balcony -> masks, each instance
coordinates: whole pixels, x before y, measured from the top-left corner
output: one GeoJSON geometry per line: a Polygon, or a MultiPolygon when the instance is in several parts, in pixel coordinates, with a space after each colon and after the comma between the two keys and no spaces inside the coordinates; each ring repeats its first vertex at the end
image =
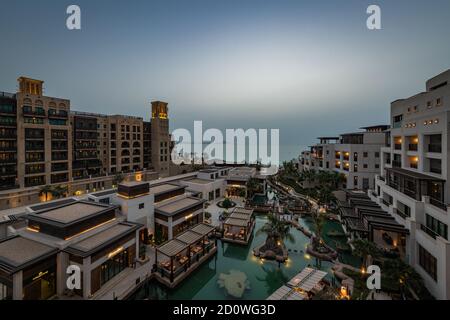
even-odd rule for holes
{"type": "Polygon", "coordinates": [[[392,163],[392,167],[397,168],[401,168],[401,161],[397,160],[393,160],[392,163]]]}
{"type": "Polygon", "coordinates": [[[392,127],[392,128],[396,129],[397,128],[401,128],[402,126],[402,121],[396,121],[398,122],[393,122],[392,127]]]}
{"type": "Polygon", "coordinates": [[[388,207],[392,204],[387,200],[383,198],[381,200],[384,205],[388,207]]]}
{"type": "Polygon", "coordinates": [[[430,204],[445,211],[447,211],[447,208],[449,205],[435,198],[431,197],[429,199],[430,204]]]}
{"type": "Polygon", "coordinates": [[[48,113],[48,117],[51,118],[67,119],[68,118],[68,114],[67,111],[63,110],[55,111],[57,110],[49,110],[48,113]]]}
{"type": "Polygon", "coordinates": [[[414,152],[418,151],[418,145],[416,144],[409,144],[408,147],[408,151],[414,151],[414,152]]]}
{"type": "Polygon", "coordinates": [[[431,204],[431,197],[438,204],[443,201],[443,193],[445,180],[440,179],[417,172],[401,168],[386,168],[386,184],[392,188],[400,192],[417,201],[422,201],[422,196],[428,196],[431,204]]]}
{"type": "Polygon", "coordinates": [[[23,115],[26,116],[38,117],[42,118],[46,116],[45,110],[41,109],[37,109],[33,110],[32,109],[27,107],[23,107],[23,115]]]}
{"type": "Polygon", "coordinates": [[[398,208],[395,209],[397,210],[393,211],[399,216],[404,219],[408,218],[409,217],[411,216],[402,211],[398,208]]]}
{"type": "Polygon", "coordinates": [[[423,231],[434,239],[436,239],[437,235],[438,236],[440,235],[438,234],[434,231],[426,226],[422,224],[421,223],[420,227],[422,231],[423,231]]]}
{"type": "Polygon", "coordinates": [[[0,164],[4,164],[2,165],[9,164],[15,164],[17,163],[17,159],[14,157],[8,157],[4,158],[0,158],[0,164]]]}
{"type": "Polygon", "coordinates": [[[433,153],[441,153],[442,151],[442,146],[439,144],[429,144],[428,147],[428,152],[433,153]]]}
{"type": "Polygon", "coordinates": [[[398,143],[394,144],[394,149],[397,150],[401,150],[402,148],[402,147],[401,143],[398,143]]]}

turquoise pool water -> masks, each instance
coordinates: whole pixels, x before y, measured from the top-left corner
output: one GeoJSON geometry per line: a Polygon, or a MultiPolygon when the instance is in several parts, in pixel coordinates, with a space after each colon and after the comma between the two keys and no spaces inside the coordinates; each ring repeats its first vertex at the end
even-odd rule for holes
{"type": "MultiPolygon", "coordinates": [[[[249,289],[245,291],[241,299],[245,300],[260,299],[265,299],[278,288],[287,282],[305,267],[310,265],[321,269],[330,272],[331,262],[322,262],[320,266],[316,266],[316,259],[304,253],[309,240],[301,231],[291,228],[296,242],[286,244],[290,251],[288,262],[280,265],[273,261],[266,261],[262,262],[257,258],[253,256],[252,249],[265,240],[265,235],[256,235],[256,231],[268,220],[265,216],[257,216],[256,222],[255,235],[249,245],[245,247],[218,241],[218,253],[195,271],[177,287],[172,290],[167,289],[156,282],[152,281],[142,286],[132,295],[130,299],[192,299],[213,300],[236,299],[228,295],[224,288],[220,288],[218,282],[220,273],[228,274],[232,270],[240,271],[246,274],[249,285],[249,289]]],[[[325,230],[337,229],[342,231],[339,224],[335,222],[327,222],[325,230]]],[[[302,219],[301,223],[307,226],[311,226],[311,222],[307,219],[302,219]]],[[[348,255],[340,258],[345,262],[350,262],[352,257],[348,255]]],[[[328,274],[329,280],[331,280],[331,273],[328,274]]]]}

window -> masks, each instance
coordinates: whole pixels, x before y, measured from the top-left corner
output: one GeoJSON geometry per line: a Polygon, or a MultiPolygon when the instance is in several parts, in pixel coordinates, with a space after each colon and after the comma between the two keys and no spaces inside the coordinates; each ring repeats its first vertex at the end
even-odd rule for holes
{"type": "Polygon", "coordinates": [[[442,99],[441,98],[437,98],[436,101],[436,106],[441,106],[442,104],[442,99]]]}
{"type": "Polygon", "coordinates": [[[432,231],[436,234],[448,240],[448,226],[444,223],[428,214],[426,214],[426,227],[432,231]]]}
{"type": "Polygon", "coordinates": [[[145,203],[140,203],[139,205],[139,209],[144,209],[145,205],[145,203]]]}
{"type": "Polygon", "coordinates": [[[367,178],[363,178],[363,187],[362,185],[363,190],[368,190],[369,188],[369,179],[367,178]]]}
{"type": "Polygon", "coordinates": [[[363,164],[363,168],[366,169],[368,168],[368,164],[364,163],[366,164],[363,164]]]}
{"type": "Polygon", "coordinates": [[[427,102],[427,107],[428,109],[432,108],[432,102],[430,101],[427,102]]]}
{"type": "Polygon", "coordinates": [[[358,186],[358,178],[359,177],[355,176],[353,178],[353,188],[357,188],[358,186]]]}
{"type": "Polygon", "coordinates": [[[419,257],[419,264],[427,273],[431,277],[436,281],[437,281],[437,259],[432,255],[425,249],[420,245],[418,243],[419,257]]]}
{"type": "Polygon", "coordinates": [[[358,172],[358,165],[356,164],[354,164],[353,172],[354,170],[354,172],[358,172]]]}
{"type": "Polygon", "coordinates": [[[366,158],[368,157],[368,152],[363,152],[363,157],[366,158]]]}
{"type": "Polygon", "coordinates": [[[375,169],[379,169],[380,167],[380,165],[379,164],[375,164],[375,169]]]}
{"type": "Polygon", "coordinates": [[[375,152],[375,158],[379,158],[380,157],[380,153],[379,152],[375,152]]]}

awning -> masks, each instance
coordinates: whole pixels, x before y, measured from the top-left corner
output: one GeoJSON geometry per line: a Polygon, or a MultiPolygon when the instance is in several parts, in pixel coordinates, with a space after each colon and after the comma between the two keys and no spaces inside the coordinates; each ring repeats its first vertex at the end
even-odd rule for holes
{"type": "Polygon", "coordinates": [[[288,286],[289,286],[301,289],[307,292],[311,291],[327,274],[326,272],[308,267],[304,269],[292,279],[288,282],[288,286]]]}
{"type": "Polygon", "coordinates": [[[267,300],[304,300],[306,297],[306,295],[299,292],[294,289],[284,285],[277,290],[268,297],[267,300]]]}
{"type": "Polygon", "coordinates": [[[407,176],[414,179],[428,181],[439,181],[443,182],[446,180],[441,179],[431,176],[421,173],[401,168],[386,168],[387,173],[388,172],[393,172],[391,173],[407,176]]]}
{"type": "Polygon", "coordinates": [[[182,251],[187,248],[187,245],[183,242],[176,239],[172,239],[161,246],[157,248],[157,251],[169,257],[172,257],[176,255],[182,251]]]}

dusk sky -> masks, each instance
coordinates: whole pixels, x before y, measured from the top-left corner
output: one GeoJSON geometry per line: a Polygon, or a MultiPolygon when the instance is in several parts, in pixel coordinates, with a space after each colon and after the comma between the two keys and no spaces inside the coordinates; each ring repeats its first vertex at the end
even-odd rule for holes
{"type": "Polygon", "coordinates": [[[47,0],[33,1],[1,1],[0,35],[1,39],[0,62],[0,91],[15,92],[17,88],[16,79],[22,75],[45,80],[45,95],[71,99],[72,109],[100,113],[137,115],[149,120],[151,100],[163,100],[169,102],[171,127],[192,129],[194,120],[204,120],[204,128],[279,128],[284,158],[296,156],[302,147],[314,143],[317,136],[352,132],[362,126],[389,123],[389,103],[398,98],[407,97],[424,90],[424,81],[450,67],[450,0],[418,1],[299,1],[166,0],[162,1],[67,1],[47,0]],[[80,5],[82,13],[82,31],[69,31],[66,27],[66,7],[71,4],[80,5]],[[382,11],[382,30],[371,31],[366,28],[366,8],[371,4],[378,4],[382,11]]]}

